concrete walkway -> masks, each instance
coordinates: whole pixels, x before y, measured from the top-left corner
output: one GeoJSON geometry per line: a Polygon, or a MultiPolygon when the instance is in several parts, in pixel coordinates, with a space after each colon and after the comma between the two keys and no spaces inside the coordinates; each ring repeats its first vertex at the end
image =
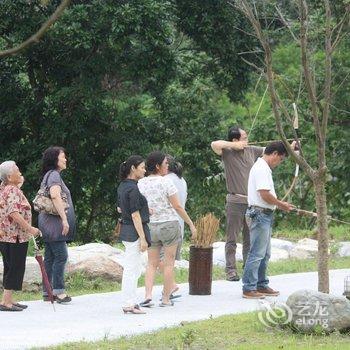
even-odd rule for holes
{"type": "MultiPolygon", "coordinates": [[[[121,292],[87,295],[74,298],[71,304],[67,305],[56,304],[56,313],[50,304],[39,301],[28,302],[28,309],[18,313],[0,313],[0,350],[27,349],[32,347],[47,346],[80,340],[95,341],[107,338],[111,339],[126,335],[149,332],[162,328],[179,325],[181,321],[196,321],[227,314],[235,314],[261,309],[260,301],[242,299],[241,282],[213,281],[212,296],[188,296],[188,284],[182,284],[180,289],[183,297],[178,299],[174,307],[161,308],[157,306],[161,291],[161,286],[155,287],[154,294],[155,307],[146,310],[148,314],[142,315],[123,314],[121,310],[121,292]]],[[[270,286],[281,291],[281,295],[277,298],[268,297],[269,300],[284,302],[292,292],[303,288],[317,290],[317,273],[313,272],[274,276],[270,278],[270,286]]],[[[350,270],[331,270],[331,293],[340,296],[343,292],[344,278],[350,274],[350,270]]],[[[138,294],[142,300],[144,288],[139,288],[138,294]]]]}

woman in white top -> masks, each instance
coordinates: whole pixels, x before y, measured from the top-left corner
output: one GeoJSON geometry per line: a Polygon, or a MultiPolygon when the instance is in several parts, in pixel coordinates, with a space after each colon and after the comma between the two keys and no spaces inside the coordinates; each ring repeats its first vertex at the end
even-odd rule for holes
{"type": "MultiPolygon", "coordinates": [[[[175,158],[170,155],[166,155],[168,162],[168,174],[164,176],[171,180],[177,189],[178,191],[178,195],[180,202],[181,206],[185,209],[187,198],[187,184],[185,180],[182,175],[183,169],[181,163],[175,160],[175,158]]],[[[184,236],[184,221],[178,214],[179,225],[180,223],[181,236],[179,240],[175,257],[175,260],[181,260],[181,252],[182,244],[184,236]]],[[[178,286],[174,280],[171,294],[169,299],[174,299],[181,296],[180,294],[173,294],[179,290],[178,286]]],[[[160,257],[161,261],[160,262],[159,268],[162,272],[163,268],[163,263],[164,253],[161,249],[160,257]]]]}
{"type": "Polygon", "coordinates": [[[192,234],[192,238],[196,234],[196,230],[192,221],[180,203],[177,190],[172,181],[163,176],[168,173],[168,164],[167,159],[164,153],[157,151],[149,154],[146,161],[146,167],[149,175],[138,182],[139,190],[146,198],[152,214],[150,218],[151,246],[148,250],[148,262],[145,279],[145,285],[146,293],[144,302],[139,305],[144,306],[152,306],[152,292],[155,274],[159,263],[161,247],[164,247],[164,267],[163,271],[164,277],[164,285],[161,306],[172,306],[173,302],[169,298],[172,291],[174,276],[173,270],[176,252],[179,240],[181,239],[181,230],[177,214],[188,224],[192,234]]]}

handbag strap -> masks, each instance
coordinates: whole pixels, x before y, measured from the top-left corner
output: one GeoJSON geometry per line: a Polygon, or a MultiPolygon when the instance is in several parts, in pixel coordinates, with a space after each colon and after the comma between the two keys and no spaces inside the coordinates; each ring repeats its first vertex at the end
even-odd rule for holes
{"type": "MultiPolygon", "coordinates": [[[[49,196],[49,198],[51,198],[50,195],[50,193],[47,185],[49,177],[52,173],[52,172],[56,170],[50,170],[47,174],[46,176],[45,174],[46,177],[44,186],[49,196]]],[[[61,192],[63,191],[62,189],[63,181],[60,174],[59,173],[61,185],[61,192]]]]}
{"type": "Polygon", "coordinates": [[[44,185],[46,189],[47,187],[47,185],[50,174],[55,170],[51,170],[47,173],[45,183],[44,185]]]}

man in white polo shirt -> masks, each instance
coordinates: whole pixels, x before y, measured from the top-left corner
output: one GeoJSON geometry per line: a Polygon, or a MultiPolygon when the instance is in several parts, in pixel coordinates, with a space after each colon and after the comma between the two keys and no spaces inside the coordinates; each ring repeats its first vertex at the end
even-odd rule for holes
{"type": "Polygon", "coordinates": [[[248,185],[248,208],[246,215],[249,222],[250,234],[250,248],[245,266],[242,280],[243,282],[243,297],[251,299],[261,299],[267,296],[276,296],[280,293],[269,287],[269,281],[266,275],[267,266],[271,251],[271,238],[273,218],[273,214],[276,207],[285,211],[289,211],[294,208],[291,204],[277,199],[272,176],[272,169],[281,163],[287,155],[286,149],[282,141],[271,142],[265,149],[263,156],[257,160],[251,169],[249,174],[248,185]]]}

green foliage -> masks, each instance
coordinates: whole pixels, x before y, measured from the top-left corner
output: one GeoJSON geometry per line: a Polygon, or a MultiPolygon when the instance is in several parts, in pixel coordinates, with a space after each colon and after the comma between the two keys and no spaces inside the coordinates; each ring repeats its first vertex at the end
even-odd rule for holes
{"type": "MultiPolygon", "coordinates": [[[[249,137],[253,140],[275,139],[277,135],[268,96],[266,95],[256,120],[255,116],[267,86],[241,59],[240,53],[256,50],[256,42],[244,33],[248,27],[242,15],[234,10],[226,1],[218,1],[100,0],[80,1],[76,0],[40,41],[19,55],[0,60],[0,132],[2,136],[0,147],[1,160],[15,159],[27,179],[23,189],[29,199],[33,199],[40,181],[40,159],[43,151],[50,145],[61,145],[65,147],[69,157],[68,169],[63,175],[72,193],[78,217],[78,240],[84,242],[96,240],[108,241],[115,221],[115,191],[117,183],[116,174],[120,163],[132,154],[146,155],[151,150],[162,149],[176,156],[184,164],[184,174],[189,186],[188,209],[193,219],[210,211],[220,218],[223,229],[225,188],[219,160],[210,149],[210,141],[224,138],[228,126],[241,123],[248,131],[255,122],[249,137]]],[[[349,41],[345,40],[335,53],[333,65],[335,88],[329,129],[328,154],[329,175],[328,192],[330,213],[345,219],[350,215],[350,186],[347,174],[350,154],[348,139],[349,84],[345,78],[349,72],[349,41]]],[[[7,48],[23,41],[36,31],[61,1],[15,1],[5,0],[0,3],[0,48],[7,48]]],[[[274,61],[278,86],[290,109],[299,88],[298,48],[290,40],[287,33],[280,31],[274,44],[274,61]]],[[[301,117],[301,133],[306,139],[303,148],[309,159],[315,165],[316,153],[308,107],[301,97],[297,102],[301,117]]],[[[302,176],[293,194],[292,201],[307,209],[314,209],[311,181],[302,176]]],[[[279,194],[284,193],[292,176],[294,164],[287,162],[275,172],[276,186],[279,194]]],[[[278,215],[280,228],[292,224],[307,228],[314,224],[309,220],[278,215]]],[[[320,39],[313,55],[317,81],[321,85],[323,65],[320,39]]],[[[298,26],[294,7],[282,0],[281,5],[291,19],[293,28],[298,26]]],[[[320,12],[315,12],[311,25],[313,38],[318,38],[322,30],[317,31],[320,12]]],[[[260,56],[254,55],[248,59],[259,63],[260,56]]],[[[340,7],[335,6],[334,10],[341,14],[340,7]]]]}
{"type": "Polygon", "coordinates": [[[226,1],[222,0],[198,0],[192,1],[180,0],[176,0],[178,15],[178,24],[180,29],[191,38],[194,40],[194,50],[201,50],[207,53],[210,58],[205,65],[205,71],[213,76],[215,81],[219,86],[227,89],[231,100],[236,101],[240,99],[249,82],[249,67],[246,65],[242,65],[241,54],[244,52],[249,52],[256,43],[251,36],[245,34],[248,27],[245,18],[226,1]]]}

